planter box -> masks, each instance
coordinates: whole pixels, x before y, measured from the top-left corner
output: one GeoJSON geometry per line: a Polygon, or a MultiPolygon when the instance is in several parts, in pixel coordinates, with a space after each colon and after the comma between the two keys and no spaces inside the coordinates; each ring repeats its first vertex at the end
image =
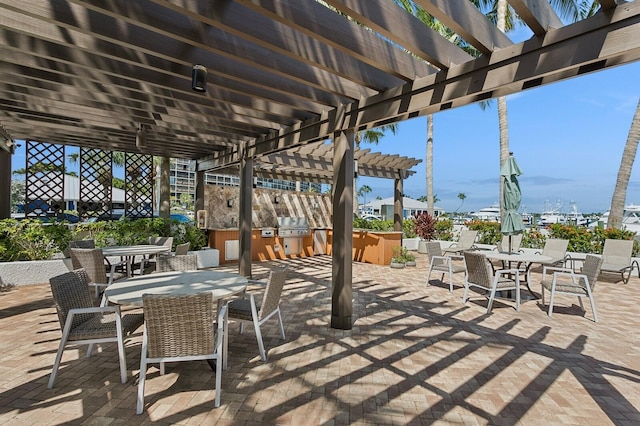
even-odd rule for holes
{"type": "Polygon", "coordinates": [[[403,238],[402,241],[402,246],[406,248],[407,250],[416,251],[418,250],[418,247],[420,240],[419,236],[415,238],[403,238]]]}

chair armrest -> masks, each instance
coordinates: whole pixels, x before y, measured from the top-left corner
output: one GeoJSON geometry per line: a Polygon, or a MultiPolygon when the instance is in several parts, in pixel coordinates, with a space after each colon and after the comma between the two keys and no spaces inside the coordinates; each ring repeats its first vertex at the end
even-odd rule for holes
{"type": "Polygon", "coordinates": [[[455,259],[453,258],[460,259],[464,259],[464,256],[456,254],[452,254],[445,257],[449,257],[451,259],[455,259]]]}
{"type": "Polygon", "coordinates": [[[113,306],[94,307],[84,308],[74,308],[69,310],[69,315],[72,315],[88,313],[111,313],[111,312],[115,313],[120,314],[120,306],[115,305],[113,306]]]}
{"type": "Polygon", "coordinates": [[[247,280],[248,284],[254,284],[264,286],[266,286],[268,283],[264,281],[258,280],[249,279],[247,280]]]}
{"type": "Polygon", "coordinates": [[[577,283],[580,278],[586,279],[584,280],[588,282],[588,278],[585,274],[581,274],[573,272],[567,272],[559,271],[553,273],[553,280],[554,284],[556,282],[558,278],[563,276],[571,278],[571,279],[574,284],[577,283]]]}
{"type": "Polygon", "coordinates": [[[547,271],[553,272],[554,274],[558,272],[569,273],[574,273],[574,270],[571,268],[548,266],[543,266],[542,278],[543,280],[547,273],[547,271]]]}
{"type": "MultiPolygon", "coordinates": [[[[451,260],[451,256],[447,256],[449,255],[445,256],[432,256],[431,260],[432,262],[435,260],[443,260],[447,262],[448,262],[451,260]]],[[[462,257],[461,255],[460,257],[462,257]]]]}
{"type": "Polygon", "coordinates": [[[510,274],[514,273],[518,274],[523,271],[517,268],[512,268],[510,269],[500,269],[495,271],[495,274],[498,275],[506,274],[510,273],[510,274]]]}

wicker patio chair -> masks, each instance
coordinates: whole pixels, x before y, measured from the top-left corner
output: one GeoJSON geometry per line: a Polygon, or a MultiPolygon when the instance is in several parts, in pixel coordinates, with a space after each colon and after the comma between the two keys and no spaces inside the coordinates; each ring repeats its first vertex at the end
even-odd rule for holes
{"type": "Polygon", "coordinates": [[[175,255],[187,255],[190,248],[190,244],[188,241],[187,243],[181,244],[180,244],[176,246],[175,255]]]}
{"type": "Polygon", "coordinates": [[[470,286],[481,288],[490,292],[487,308],[487,313],[491,312],[493,302],[495,298],[496,291],[500,291],[515,290],[516,298],[516,310],[519,311],[520,303],[520,286],[519,269],[505,269],[497,270],[493,274],[491,265],[484,254],[477,252],[471,252],[467,251],[463,253],[467,270],[467,274],[462,302],[466,303],[468,296],[470,286]]]}
{"type": "Polygon", "coordinates": [[[127,376],[126,361],[124,347],[124,336],[132,333],[143,324],[143,314],[128,314],[121,317],[120,306],[95,307],[89,289],[89,278],[85,270],[80,269],[50,278],[50,284],[62,332],[62,336],[48,384],[48,389],[53,387],[65,346],[69,343],[74,345],[83,344],[88,344],[87,357],[91,355],[93,344],[98,343],[117,342],[120,364],[121,382],[126,384],[127,376]]]}
{"type": "Polygon", "coordinates": [[[286,338],[279,304],[281,295],[287,275],[288,271],[287,267],[283,267],[272,270],[266,283],[250,280],[251,283],[259,283],[266,286],[261,302],[257,302],[254,294],[250,293],[243,298],[235,299],[229,302],[229,317],[240,321],[240,333],[242,333],[244,322],[252,322],[254,326],[260,354],[262,361],[266,362],[267,358],[261,332],[261,326],[273,316],[277,314],[279,321],[282,339],[286,338]]]}
{"type": "Polygon", "coordinates": [[[158,255],[156,258],[156,272],[184,271],[197,270],[197,255],[178,255],[174,256],[170,255],[158,255]]]}
{"type": "MultiPolygon", "coordinates": [[[[157,270],[156,261],[157,255],[151,255],[147,257],[143,257],[139,265],[141,272],[145,273],[150,272],[157,270]]],[[[148,237],[148,243],[152,245],[165,246],[168,248],[168,253],[170,253],[173,245],[173,237],[148,237]]]]}
{"type": "Polygon", "coordinates": [[[460,235],[457,242],[455,242],[449,247],[443,250],[444,253],[452,252],[456,253],[460,253],[464,251],[474,249],[475,247],[475,241],[478,235],[478,231],[466,230],[461,230],[460,235]]]}
{"type": "Polygon", "coordinates": [[[148,363],[160,363],[160,375],[165,374],[165,362],[204,360],[216,360],[216,384],[215,407],[219,407],[220,403],[222,367],[224,352],[223,341],[226,337],[227,327],[227,308],[224,304],[218,312],[217,332],[214,332],[214,303],[211,291],[189,295],[143,295],[143,305],[145,320],[141,354],[136,413],[142,414],[144,407],[144,390],[148,363]]]}
{"type": "Polygon", "coordinates": [[[541,285],[542,286],[541,299],[543,309],[545,304],[545,290],[550,291],[550,297],[548,315],[552,316],[555,295],[559,293],[574,295],[578,296],[580,306],[584,312],[584,307],[582,301],[582,296],[587,296],[590,302],[594,318],[594,322],[597,322],[597,316],[593,292],[603,264],[603,258],[598,256],[588,254],[585,259],[581,272],[576,274],[572,268],[557,268],[545,266],[543,270],[541,285]],[[547,278],[547,272],[553,273],[551,277],[547,278]]]}
{"type": "Polygon", "coordinates": [[[433,271],[443,272],[440,281],[443,281],[445,274],[448,274],[449,278],[449,282],[450,292],[453,293],[453,273],[465,273],[466,269],[464,265],[454,264],[452,262],[453,258],[463,259],[463,256],[453,255],[443,256],[440,243],[438,242],[427,242],[427,252],[430,264],[427,276],[426,283],[428,287],[430,277],[433,271]]]}
{"type": "Polygon", "coordinates": [[[72,263],[72,268],[76,270],[81,268],[85,270],[89,278],[90,285],[95,286],[96,297],[100,295],[100,290],[105,288],[114,282],[112,281],[125,277],[125,273],[117,272],[117,267],[124,266],[125,262],[113,263],[109,263],[109,273],[106,272],[105,265],[105,258],[100,248],[88,249],[90,248],[70,248],[70,255],[72,263]]]}
{"type": "Polygon", "coordinates": [[[634,269],[634,268],[638,271],[638,275],[640,278],[640,269],[637,261],[632,259],[634,240],[628,240],[606,239],[604,244],[602,256],[603,258],[603,263],[601,268],[601,272],[608,273],[620,273],[623,283],[627,284],[634,269]]]}

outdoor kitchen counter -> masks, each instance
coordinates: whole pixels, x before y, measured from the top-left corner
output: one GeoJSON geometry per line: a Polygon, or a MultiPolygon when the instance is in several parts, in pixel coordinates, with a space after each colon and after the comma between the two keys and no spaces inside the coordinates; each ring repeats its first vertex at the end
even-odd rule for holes
{"type": "MultiPolygon", "coordinates": [[[[393,247],[401,245],[402,232],[353,229],[353,259],[360,262],[384,265],[388,265],[393,255],[393,247]]],[[[330,255],[332,251],[332,229],[323,227],[318,229],[312,228],[311,235],[302,237],[301,253],[297,255],[284,255],[284,239],[275,235],[271,237],[263,237],[261,228],[252,229],[252,260],[259,261],[314,256],[314,231],[319,230],[326,232],[327,243],[326,248],[326,254],[330,255]]],[[[219,250],[221,264],[238,262],[238,244],[239,232],[237,228],[233,229],[209,229],[209,247],[219,250]]]]}

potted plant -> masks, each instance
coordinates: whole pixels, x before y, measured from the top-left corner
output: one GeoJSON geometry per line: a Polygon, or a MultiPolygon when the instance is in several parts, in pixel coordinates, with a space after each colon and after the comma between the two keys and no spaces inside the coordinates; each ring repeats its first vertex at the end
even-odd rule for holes
{"type": "Polygon", "coordinates": [[[408,267],[415,267],[416,265],[416,260],[415,255],[414,255],[407,250],[405,250],[405,252],[403,254],[405,261],[405,265],[408,267]]]}
{"type": "Polygon", "coordinates": [[[426,242],[435,238],[436,232],[435,226],[437,219],[432,216],[427,212],[422,212],[424,213],[414,214],[414,226],[416,234],[420,237],[421,240],[418,246],[418,253],[427,253],[427,247],[426,242]]]}
{"type": "Polygon", "coordinates": [[[390,267],[398,269],[406,267],[405,266],[405,258],[403,254],[403,248],[400,246],[397,246],[393,247],[393,256],[390,263],[390,267]]]}

